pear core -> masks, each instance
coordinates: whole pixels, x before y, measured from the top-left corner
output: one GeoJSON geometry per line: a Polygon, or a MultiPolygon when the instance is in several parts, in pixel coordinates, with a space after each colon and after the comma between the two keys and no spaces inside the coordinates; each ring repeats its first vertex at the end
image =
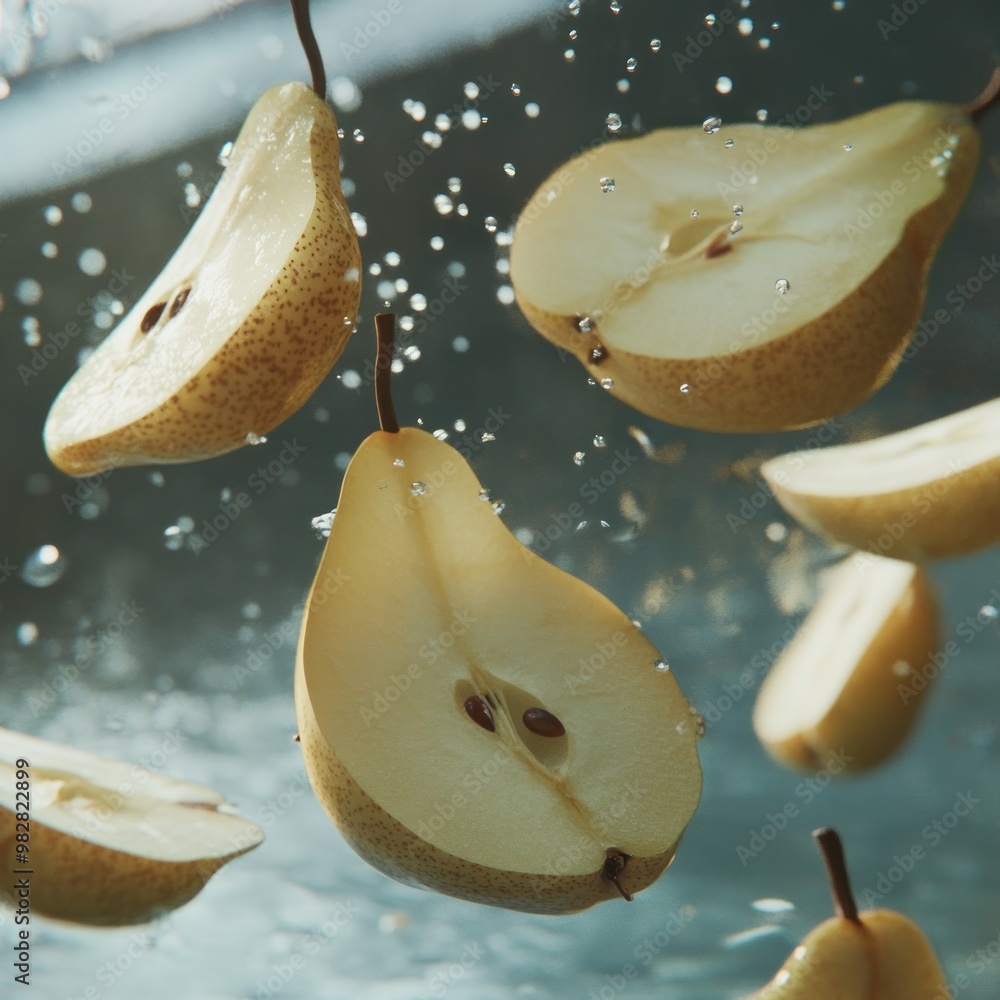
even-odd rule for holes
{"type": "Polygon", "coordinates": [[[455,450],[422,431],[406,428],[395,434],[377,432],[362,444],[347,471],[335,520],[308,604],[300,640],[296,695],[306,757],[316,791],[355,845],[371,838],[346,812],[343,798],[323,788],[322,774],[341,768],[378,808],[432,849],[495,871],[556,876],[600,875],[612,849],[640,859],[663,855],[664,869],[701,796],[695,720],[670,671],[656,668],[660,655],[629,619],[596,591],[526,550],[499,520],[471,469],[455,450]],[[544,736],[525,725],[524,714],[535,707],[552,714],[566,733],[544,736]],[[494,731],[472,717],[465,704],[477,694],[491,707],[494,731]]]}

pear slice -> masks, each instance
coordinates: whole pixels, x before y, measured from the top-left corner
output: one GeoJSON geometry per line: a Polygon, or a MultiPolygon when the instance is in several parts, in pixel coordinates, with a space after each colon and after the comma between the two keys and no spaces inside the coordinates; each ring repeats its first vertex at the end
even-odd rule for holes
{"type": "Polygon", "coordinates": [[[857,553],[830,572],[818,602],[784,652],[774,664],[758,695],[753,718],[754,730],[773,758],[790,766],[813,770],[828,767],[832,773],[867,770],[884,760],[903,743],[914,724],[928,686],[925,667],[939,646],[939,614],[930,581],[920,567],[899,561],[857,553]],[[911,682],[916,673],[926,680],[918,689],[911,682]]]}
{"type": "Polygon", "coordinates": [[[902,102],[836,123],[793,128],[749,124],[663,129],[638,138],[607,143],[570,160],[543,182],[516,223],[509,270],[518,303],[530,323],[557,346],[577,356],[594,379],[630,405],[663,421],[706,430],[756,432],[808,426],[854,407],[888,380],[921,313],[926,275],[939,242],[962,203],[978,158],[979,136],[964,110],[949,104],[902,102]]]}
{"type": "Polygon", "coordinates": [[[360,257],[356,233],[341,190],[337,125],[332,111],[303,83],[287,83],[268,90],[254,106],[234,146],[228,166],[194,226],[167,265],[117,327],[76,372],[53,403],[44,430],[45,446],[54,465],[80,477],[121,465],[199,460],[228,452],[267,432],[303,405],[339,357],[356,320],[360,291],[360,257]]]}
{"type": "Polygon", "coordinates": [[[354,849],[373,866],[396,879],[468,900],[537,913],[568,913],[648,887],[668,866],[701,795],[697,723],[668,666],[631,620],[595,590],[528,551],[502,524],[468,464],[452,447],[415,428],[377,431],[361,444],[346,473],[336,514],[305,612],[298,649],[295,694],[302,750],[314,791],[354,849]]]}
{"type": "Polygon", "coordinates": [[[8,875],[1,894],[9,903],[18,907],[17,879],[26,880],[31,913],[89,925],[113,926],[143,923],[191,900],[224,863],[260,844],[264,835],[256,825],[221,809],[230,808],[220,794],[202,785],[174,779],[146,769],[0,728],[0,853],[8,875]]]}
{"type": "Polygon", "coordinates": [[[800,522],[832,540],[879,554],[911,561],[958,556],[982,549],[1000,540],[1000,398],[909,429],[867,441],[811,451],[783,454],[763,464],[760,469],[782,506],[800,522]]]}
{"type": "Polygon", "coordinates": [[[770,982],[751,996],[750,1000],[942,1000],[950,995],[943,971],[927,938],[916,924],[898,912],[884,909],[858,911],[851,890],[839,837],[833,829],[824,828],[814,832],[827,864],[837,915],[825,921],[809,933],[770,982]]]}

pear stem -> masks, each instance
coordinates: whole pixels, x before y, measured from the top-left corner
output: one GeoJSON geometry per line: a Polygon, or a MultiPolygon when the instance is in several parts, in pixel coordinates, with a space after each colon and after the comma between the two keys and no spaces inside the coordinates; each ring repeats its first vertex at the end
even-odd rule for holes
{"type": "Polygon", "coordinates": [[[829,827],[824,827],[813,831],[812,835],[818,842],[826,867],[836,912],[838,916],[856,923],[860,923],[859,917],[848,874],[841,840],[837,831],[829,827]]]}
{"type": "Polygon", "coordinates": [[[308,62],[312,78],[313,89],[321,100],[326,101],[327,82],[320,50],[312,28],[309,7],[309,0],[291,0],[293,16],[297,32],[308,62]]]}
{"type": "Polygon", "coordinates": [[[979,119],[982,115],[997,99],[1000,94],[1000,65],[994,68],[990,79],[982,92],[971,102],[963,106],[962,110],[968,117],[975,121],[979,119]]]}
{"type": "Polygon", "coordinates": [[[394,408],[391,392],[391,372],[395,335],[395,315],[391,313],[379,313],[374,317],[378,346],[375,376],[375,386],[376,404],[381,430],[388,433],[398,433],[400,429],[394,408]]]}

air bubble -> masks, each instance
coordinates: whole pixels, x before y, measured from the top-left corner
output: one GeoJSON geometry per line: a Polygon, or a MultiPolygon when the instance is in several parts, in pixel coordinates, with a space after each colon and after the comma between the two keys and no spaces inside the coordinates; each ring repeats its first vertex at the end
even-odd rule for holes
{"type": "Polygon", "coordinates": [[[606,439],[602,435],[598,434],[593,437],[593,444],[595,448],[606,448],[606,439]]]}
{"type": "Polygon", "coordinates": [[[564,60],[568,63],[574,62],[575,58],[575,50],[571,48],[568,48],[564,51],[563,56],[564,60]]]}
{"type": "Polygon", "coordinates": [[[704,120],[702,125],[703,130],[708,134],[715,134],[720,130],[722,123],[721,117],[711,117],[704,120]]]}
{"type": "Polygon", "coordinates": [[[422,496],[426,494],[427,490],[427,484],[421,481],[413,481],[411,485],[410,491],[413,496],[422,496]]]}
{"type": "Polygon", "coordinates": [[[730,93],[733,88],[733,81],[727,76],[720,76],[715,83],[715,88],[717,92],[724,95],[730,93]]]}
{"type": "Polygon", "coordinates": [[[769,38],[763,37],[758,40],[758,47],[761,49],[768,49],[771,43],[769,38]]]}
{"type": "Polygon", "coordinates": [[[629,57],[626,61],[626,71],[629,73],[634,73],[637,67],[637,59],[634,57],[629,57]]]}
{"type": "Polygon", "coordinates": [[[442,193],[435,196],[433,202],[436,211],[443,216],[451,214],[454,209],[454,204],[451,198],[442,193]]]}
{"type": "Polygon", "coordinates": [[[690,385],[688,383],[684,383],[679,386],[679,391],[685,394],[689,393],[690,389],[690,385]]]}
{"type": "Polygon", "coordinates": [[[498,227],[498,222],[496,218],[492,216],[487,216],[484,221],[484,226],[487,232],[491,233],[495,233],[498,227]]]}
{"type": "Polygon", "coordinates": [[[579,316],[576,320],[575,325],[577,330],[582,333],[589,333],[593,328],[593,322],[590,316],[579,316]]]}
{"type": "Polygon", "coordinates": [[[429,244],[432,250],[439,251],[443,249],[445,244],[442,237],[437,235],[430,238],[429,244]]]}
{"type": "Polygon", "coordinates": [[[653,666],[656,671],[660,673],[666,673],[670,671],[670,667],[667,661],[661,658],[658,658],[653,661],[653,666]]]}
{"type": "Polygon", "coordinates": [[[513,96],[521,96],[521,87],[516,83],[512,83],[510,86],[510,91],[513,96]]]}
{"type": "Polygon", "coordinates": [[[616,133],[622,128],[622,120],[619,114],[612,112],[607,115],[605,119],[605,124],[609,132],[616,133]]]}
{"type": "Polygon", "coordinates": [[[43,213],[45,220],[49,225],[54,226],[58,225],[62,221],[63,215],[62,210],[57,206],[51,205],[46,207],[43,213]]]}
{"type": "Polygon", "coordinates": [[[660,51],[662,47],[662,41],[658,38],[652,38],[649,44],[650,50],[655,53],[660,51]]]}
{"type": "Polygon", "coordinates": [[[345,388],[352,389],[358,389],[362,383],[362,377],[355,369],[349,369],[344,371],[341,375],[340,381],[345,388]]]}
{"type": "Polygon", "coordinates": [[[610,377],[606,377],[602,379],[601,378],[600,383],[601,387],[606,390],[610,390],[614,388],[615,383],[610,377]]]}
{"type": "Polygon", "coordinates": [[[851,151],[854,147],[850,144],[844,144],[842,148],[846,151],[851,151]]]}
{"type": "Polygon", "coordinates": [[[107,265],[107,260],[104,254],[99,250],[95,248],[86,248],[78,255],[78,265],[81,271],[85,274],[92,277],[99,276],[105,269],[107,265]]]}
{"type": "Polygon", "coordinates": [[[261,445],[267,442],[267,437],[264,435],[259,435],[251,430],[245,437],[245,443],[251,446],[256,446],[261,445]]]}
{"type": "Polygon", "coordinates": [[[56,546],[46,543],[34,551],[26,558],[20,570],[21,579],[33,587],[42,588],[50,586],[58,581],[64,574],[68,566],[68,561],[56,546]]]}
{"type": "Polygon", "coordinates": [[[733,205],[732,211],[734,216],[739,217],[744,214],[744,208],[742,203],[737,203],[733,205]]]}
{"type": "Polygon", "coordinates": [[[493,513],[498,516],[502,514],[505,509],[505,502],[502,500],[498,500],[492,503],[491,508],[493,513]]]}
{"type": "Polygon", "coordinates": [[[72,197],[70,202],[73,209],[77,212],[83,214],[87,213],[92,209],[93,203],[91,196],[84,192],[77,192],[72,197]]]}
{"type": "Polygon", "coordinates": [[[751,34],[754,26],[751,18],[744,17],[739,20],[737,27],[739,34],[743,36],[747,36],[751,34]]]}
{"type": "Polygon", "coordinates": [[[38,626],[32,622],[22,622],[17,629],[17,640],[19,645],[27,647],[32,645],[37,641],[39,634],[38,626]]]}
{"type": "Polygon", "coordinates": [[[790,288],[790,282],[785,278],[779,278],[775,283],[775,290],[780,295],[786,295],[790,288]]]}
{"type": "Polygon", "coordinates": [[[574,464],[578,466],[582,466],[585,462],[585,453],[582,451],[576,451],[573,456],[573,460],[574,464]]]}
{"type": "Polygon", "coordinates": [[[599,182],[602,192],[606,193],[610,193],[614,192],[616,185],[615,179],[612,177],[601,177],[599,182]]]}
{"type": "Polygon", "coordinates": [[[329,537],[335,518],[337,512],[336,508],[329,512],[315,517],[311,519],[311,526],[318,538],[325,539],[329,537]]]}
{"type": "Polygon", "coordinates": [[[735,235],[743,230],[743,225],[739,221],[735,221],[730,225],[729,230],[730,234],[735,235]]]}
{"type": "Polygon", "coordinates": [[[524,110],[527,117],[532,118],[537,118],[540,114],[540,105],[536,102],[529,102],[525,104],[524,110]]]}
{"type": "Polygon", "coordinates": [[[708,14],[704,16],[704,21],[707,26],[710,27],[714,26],[716,24],[717,18],[715,14],[708,14]]]}
{"type": "Polygon", "coordinates": [[[516,169],[515,165],[511,162],[505,162],[503,165],[503,172],[509,177],[514,177],[516,174],[516,169]]]}

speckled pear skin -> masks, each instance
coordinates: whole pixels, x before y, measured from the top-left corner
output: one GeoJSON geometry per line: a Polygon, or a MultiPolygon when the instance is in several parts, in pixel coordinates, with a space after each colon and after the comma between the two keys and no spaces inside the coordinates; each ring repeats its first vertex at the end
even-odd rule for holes
{"type": "MultiPolygon", "coordinates": [[[[134,925],[148,922],[190,901],[224,863],[256,846],[257,842],[236,846],[229,856],[182,862],[170,862],[124,853],[67,834],[33,820],[31,825],[30,902],[31,914],[88,925],[106,927],[134,925]]],[[[0,855],[9,877],[4,880],[1,897],[15,909],[18,901],[13,886],[19,876],[9,874],[22,866],[15,858],[13,836],[6,833],[13,827],[13,816],[4,808],[0,817],[0,832],[6,836],[0,844],[0,855]]]]}
{"type": "MultiPolygon", "coordinates": [[[[863,283],[849,292],[835,307],[788,335],[731,354],[690,359],[653,358],[610,347],[597,364],[590,355],[602,343],[598,325],[583,334],[577,329],[577,315],[558,315],[539,309],[518,295],[518,304],[529,323],[552,343],[577,357],[595,381],[613,380],[609,392],[640,411],[670,424],[717,432],[771,432],[812,426],[853,409],[885,384],[895,371],[922,313],[927,277],[938,247],[961,206],[975,172],[979,150],[979,137],[971,127],[951,160],[946,194],[911,217],[896,248],[863,283]],[[678,390],[684,383],[690,387],[684,394],[678,390]]],[[[516,233],[511,256],[517,253],[516,233]]]]}
{"type": "MultiPolygon", "coordinates": [[[[315,794],[348,843],[366,862],[384,874],[407,885],[433,890],[459,899],[524,912],[551,915],[578,912],[606,900],[622,898],[614,884],[597,872],[582,875],[534,874],[503,871],[483,866],[441,851],[398,822],[369,797],[343,767],[317,725],[307,693],[300,652],[296,671],[295,696],[300,739],[306,769],[315,794]]],[[[619,877],[622,888],[633,895],[655,882],[673,860],[679,841],[660,856],[630,859],[619,877]]]]}
{"type": "Polygon", "coordinates": [[[70,475],[87,476],[120,466],[196,461],[230,452],[246,444],[248,432],[263,436],[300,408],[319,386],[343,350],[356,321],[361,288],[359,242],[341,187],[337,125],[332,111],[323,104],[310,138],[317,188],[316,205],[291,256],[258,303],[210,361],[169,399],[129,425],[98,437],[55,443],[49,426],[60,419],[60,396],[54,403],[46,427],[46,447],[53,464],[70,475]],[[355,280],[344,280],[345,273],[354,271],[355,280]]]}

